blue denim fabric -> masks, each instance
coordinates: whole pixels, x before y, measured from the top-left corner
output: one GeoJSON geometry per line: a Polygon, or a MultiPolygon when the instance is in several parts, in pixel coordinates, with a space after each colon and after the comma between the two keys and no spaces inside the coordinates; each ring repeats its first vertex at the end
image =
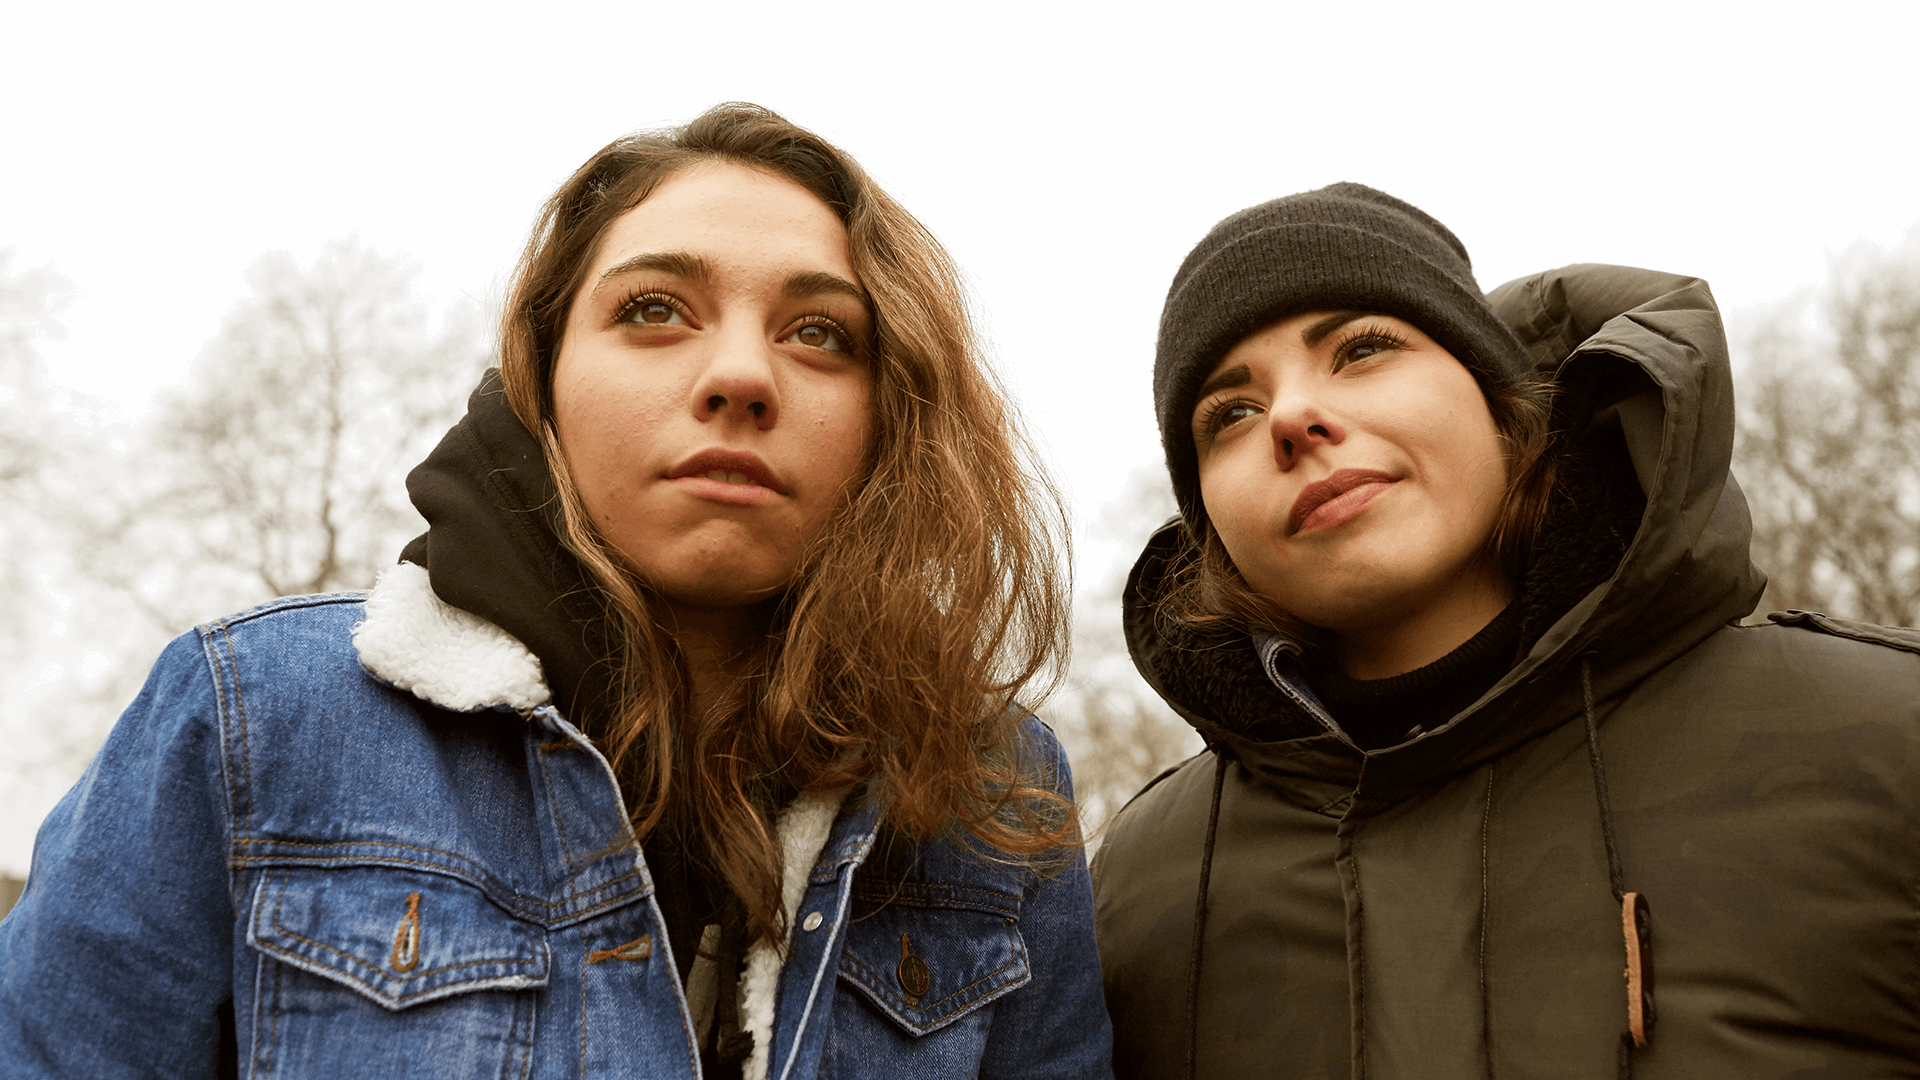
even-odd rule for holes
{"type": "MultiPolygon", "coordinates": [[[[650,880],[607,763],[555,710],[450,712],[379,683],[360,668],[348,637],[362,610],[358,595],[285,599],[176,639],[87,771],[42,826],[26,891],[0,929],[0,1077],[84,1077],[695,1077],[699,1072],[686,1006],[650,880]]],[[[1110,1077],[1109,1044],[1085,861],[1077,854],[1052,871],[987,859],[957,843],[890,843],[871,802],[849,798],[809,879],[779,988],[770,1077],[1110,1077]],[[903,944],[926,968],[921,994],[901,974],[903,944]]],[[[1049,731],[1029,719],[1028,746],[1068,790],[1067,766],[1049,731]]]]}

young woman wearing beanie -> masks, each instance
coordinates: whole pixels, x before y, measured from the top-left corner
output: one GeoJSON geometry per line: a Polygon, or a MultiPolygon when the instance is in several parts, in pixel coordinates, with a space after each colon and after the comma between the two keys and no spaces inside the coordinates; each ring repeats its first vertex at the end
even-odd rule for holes
{"type": "Polygon", "coordinates": [[[1049,732],[1014,702],[1059,646],[1065,609],[1049,544],[1058,503],[1030,480],[1003,402],[979,361],[950,262],[932,238],[839,150],[763,109],[730,104],[674,130],[619,139],[594,156],[550,199],[520,266],[504,317],[500,366],[409,484],[429,527],[370,593],[291,598],[210,623],[174,642],[83,778],[42,828],[26,892],[0,929],[0,1073],[7,1077],[1011,1077],[1108,1077],[1109,1035],[1065,761],[1049,732]]]}
{"type": "Polygon", "coordinates": [[[1765,580],[1748,558],[1749,512],[1728,468],[1734,425],[1722,325],[1704,281],[1623,267],[1571,265],[1480,294],[1461,242],[1417,208],[1361,185],[1341,184],[1255,206],[1218,224],[1178,270],[1162,316],[1155,402],[1181,516],[1150,539],[1126,590],[1126,627],[1137,667],[1207,742],[1207,751],[1160,776],[1114,819],[1093,871],[1118,1075],[1442,1080],[1456,1077],[1705,1078],[1913,1076],[1920,1057],[1920,634],[1791,611],[1745,627],[1765,580]]]}

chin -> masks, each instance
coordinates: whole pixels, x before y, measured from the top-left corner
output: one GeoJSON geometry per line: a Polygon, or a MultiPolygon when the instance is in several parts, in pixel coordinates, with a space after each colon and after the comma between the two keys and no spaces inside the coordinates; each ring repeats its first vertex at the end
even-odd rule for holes
{"type": "Polygon", "coordinates": [[[1419,606],[1419,598],[1433,591],[1431,585],[1401,580],[1386,572],[1376,570],[1372,572],[1321,574],[1315,576],[1316,587],[1311,590],[1294,590],[1287,594],[1271,595],[1282,610],[1311,625],[1334,633],[1392,622],[1405,616],[1419,606]]]}
{"type": "Polygon", "coordinates": [[[742,608],[775,600],[786,592],[795,577],[792,568],[782,567],[758,572],[736,566],[726,566],[707,574],[684,574],[649,575],[642,571],[641,576],[653,590],[669,603],[677,606],[719,609],[742,608]]]}

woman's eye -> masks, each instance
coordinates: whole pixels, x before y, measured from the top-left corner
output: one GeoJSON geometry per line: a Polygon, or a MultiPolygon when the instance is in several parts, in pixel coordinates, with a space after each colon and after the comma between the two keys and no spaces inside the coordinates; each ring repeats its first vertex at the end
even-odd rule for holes
{"type": "Polygon", "coordinates": [[[1242,402],[1227,402],[1213,407],[1203,415],[1201,427],[1203,432],[1210,436],[1218,433],[1258,414],[1259,410],[1256,406],[1242,402]]]}
{"type": "Polygon", "coordinates": [[[642,324],[657,325],[683,325],[686,321],[673,306],[661,301],[643,300],[633,305],[625,316],[625,321],[642,324]]]}
{"type": "Polygon", "coordinates": [[[1385,335],[1370,333],[1358,336],[1337,349],[1335,355],[1335,370],[1355,362],[1363,361],[1392,352],[1403,350],[1407,347],[1405,343],[1385,335]]]}
{"type": "Polygon", "coordinates": [[[835,329],[825,324],[811,323],[798,328],[788,335],[785,340],[799,344],[834,352],[846,352],[846,343],[835,329]]]}

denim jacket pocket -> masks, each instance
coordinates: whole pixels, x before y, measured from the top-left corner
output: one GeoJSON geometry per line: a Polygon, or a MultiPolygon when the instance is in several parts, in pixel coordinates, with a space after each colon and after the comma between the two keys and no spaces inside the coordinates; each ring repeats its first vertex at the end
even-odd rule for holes
{"type": "Polygon", "coordinates": [[[877,906],[859,902],[839,968],[840,977],[861,991],[877,1008],[913,1036],[923,1036],[939,1030],[1030,981],[1028,953],[1017,924],[1018,900],[989,891],[949,886],[903,886],[877,906]]]}
{"type": "Polygon", "coordinates": [[[390,1011],[473,991],[533,989],[548,984],[549,954],[544,932],[497,907],[478,888],[452,877],[384,866],[269,868],[256,890],[246,940],[256,950],[352,990],[390,1011]]]}

